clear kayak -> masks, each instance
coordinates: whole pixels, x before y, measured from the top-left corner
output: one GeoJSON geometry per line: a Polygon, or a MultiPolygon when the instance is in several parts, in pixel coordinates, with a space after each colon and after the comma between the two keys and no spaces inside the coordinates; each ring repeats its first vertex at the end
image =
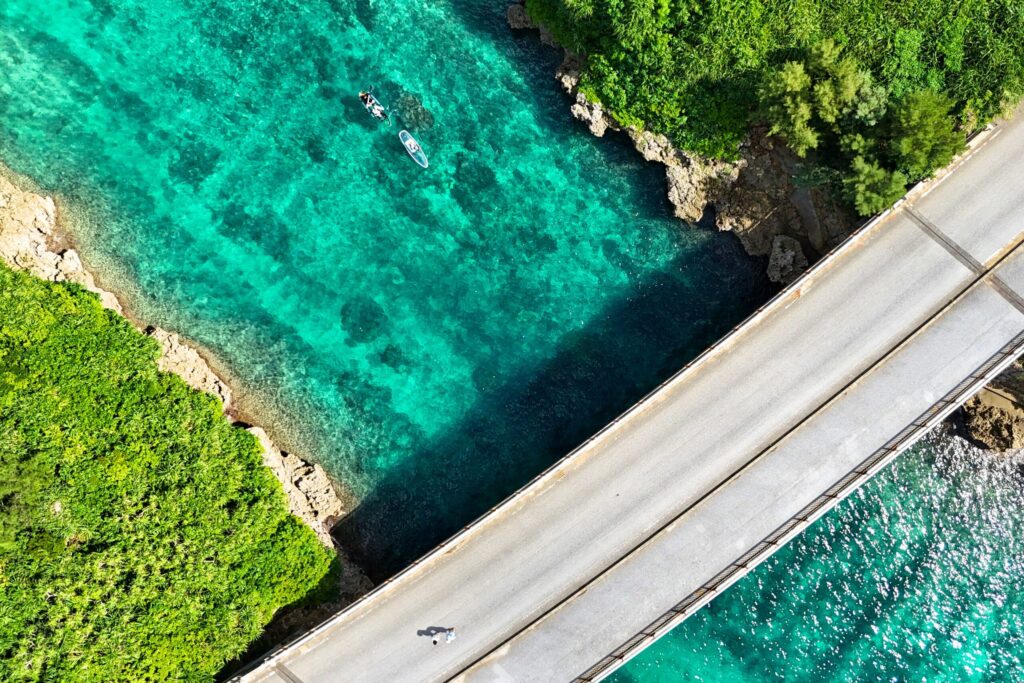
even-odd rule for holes
{"type": "Polygon", "coordinates": [[[369,91],[360,92],[359,97],[365,108],[371,116],[378,120],[387,122],[390,126],[390,119],[386,110],[382,104],[369,91]]]}
{"type": "Polygon", "coordinates": [[[407,130],[402,130],[399,134],[400,139],[409,154],[422,168],[428,168],[428,162],[427,157],[419,144],[407,130]]]}

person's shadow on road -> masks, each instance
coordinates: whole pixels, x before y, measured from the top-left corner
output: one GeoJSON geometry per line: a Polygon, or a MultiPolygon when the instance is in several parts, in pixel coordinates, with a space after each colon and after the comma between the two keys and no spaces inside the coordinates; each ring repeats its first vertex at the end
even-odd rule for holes
{"type": "Polygon", "coordinates": [[[421,629],[417,631],[417,636],[430,637],[447,632],[448,629],[445,627],[435,626],[431,626],[425,629],[421,629]]]}

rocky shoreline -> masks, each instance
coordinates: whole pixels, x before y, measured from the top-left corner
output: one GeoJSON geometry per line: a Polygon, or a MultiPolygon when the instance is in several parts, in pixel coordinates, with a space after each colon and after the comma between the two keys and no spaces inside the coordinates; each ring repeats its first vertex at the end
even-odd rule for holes
{"type": "MultiPolygon", "coordinates": [[[[767,273],[772,281],[787,285],[795,279],[817,258],[822,256],[859,226],[860,221],[825,193],[818,190],[799,186],[795,178],[802,161],[783,145],[779,145],[762,129],[755,129],[742,144],[737,161],[721,161],[686,152],[675,147],[667,137],[631,126],[623,127],[598,103],[589,101],[579,84],[584,58],[565,48],[565,58],[554,75],[573,100],[570,112],[596,136],[603,137],[609,130],[625,133],[645,160],[665,165],[667,194],[676,217],[690,224],[714,224],[717,229],[734,233],[749,255],[768,258],[767,273]]],[[[507,8],[507,18],[510,28],[539,30],[542,43],[557,47],[551,32],[531,20],[524,4],[516,3],[507,8]]]]}
{"type": "Polygon", "coordinates": [[[994,452],[1006,452],[1024,449],[1024,360],[1017,360],[987,386],[966,402],[960,411],[952,418],[955,429],[963,436],[978,446],[994,452]]]}
{"type": "MultiPolygon", "coordinates": [[[[564,59],[554,76],[574,101],[570,113],[599,138],[609,131],[624,132],[644,159],[665,165],[667,196],[676,217],[690,224],[704,224],[713,219],[716,229],[734,232],[749,256],[768,256],[767,273],[771,281],[787,285],[859,226],[861,222],[819,190],[799,187],[794,178],[801,161],[783,145],[777,145],[764,130],[754,129],[740,148],[740,158],[732,163],[685,152],[675,147],[667,137],[630,126],[623,128],[599,103],[591,102],[578,86],[585,58],[564,48],[564,59]]],[[[1018,361],[965,404],[950,420],[955,431],[979,446],[998,453],[1024,448],[1024,361],[1018,361]]],[[[511,30],[538,30],[542,43],[560,48],[550,31],[532,20],[523,3],[508,5],[506,17],[511,30]]]]}
{"type": "Polygon", "coordinates": [[[277,448],[263,429],[234,420],[232,412],[232,392],[227,383],[213,371],[201,354],[175,333],[154,326],[143,326],[126,314],[115,294],[98,286],[94,277],[84,266],[65,231],[61,228],[57,207],[53,199],[28,189],[31,184],[0,165],[0,260],[43,279],[56,282],[74,282],[97,294],[103,306],[125,317],[160,344],[161,352],[158,363],[161,370],[179,375],[189,386],[219,397],[226,413],[236,425],[247,429],[257,438],[262,447],[264,463],[281,482],[287,497],[290,512],[312,528],[322,543],[336,552],[341,560],[340,594],[349,601],[371,589],[373,584],[347,557],[331,536],[331,528],[349,509],[323,468],[277,448]]]}

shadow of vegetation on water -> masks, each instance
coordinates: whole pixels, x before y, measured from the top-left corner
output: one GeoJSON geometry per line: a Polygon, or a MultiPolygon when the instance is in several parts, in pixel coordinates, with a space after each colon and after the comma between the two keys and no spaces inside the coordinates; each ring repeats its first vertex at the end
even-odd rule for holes
{"type": "MultiPolygon", "coordinates": [[[[631,293],[585,329],[568,335],[559,352],[541,368],[529,368],[499,386],[487,387],[487,376],[477,378],[482,396],[462,421],[400,464],[335,528],[334,535],[375,581],[385,580],[492,507],[609,422],[720,337],[769,296],[770,286],[743,267],[716,285],[705,279],[721,276],[723,268],[697,262],[693,253],[681,256],[671,267],[635,284],[631,293]]],[[[704,259],[740,263],[738,242],[723,234],[700,245],[704,259]]]]}
{"type": "MultiPolygon", "coordinates": [[[[658,272],[634,279],[631,290],[582,329],[566,335],[557,353],[541,366],[524,367],[512,378],[497,378],[481,367],[473,376],[480,398],[460,421],[395,466],[333,531],[337,539],[375,582],[387,579],[496,504],[597,431],[724,334],[775,291],[763,275],[764,263],[748,258],[734,236],[717,234],[683,235],[689,228],[678,222],[681,243],[677,259],[658,272]]],[[[533,103],[547,135],[573,139],[582,132],[575,123],[567,127],[568,99],[553,77],[562,52],[543,45],[529,32],[511,32],[505,23],[504,10],[453,2],[454,13],[468,28],[523,55],[517,60],[534,86],[533,103]]],[[[622,220],[661,221],[671,218],[662,166],[644,163],[625,134],[611,134],[600,140],[588,136],[595,166],[628,167],[635,176],[635,214],[622,220]]],[[[464,209],[482,221],[487,219],[486,200],[475,191],[464,209]]],[[[621,257],[626,271],[630,258],[608,245],[610,259],[621,257]]]]}

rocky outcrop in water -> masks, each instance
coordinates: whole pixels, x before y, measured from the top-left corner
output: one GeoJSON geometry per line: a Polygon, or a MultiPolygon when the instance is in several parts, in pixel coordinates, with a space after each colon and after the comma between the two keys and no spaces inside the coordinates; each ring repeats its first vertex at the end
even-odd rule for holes
{"type": "Polygon", "coordinates": [[[569,108],[574,117],[584,123],[592,134],[602,138],[608,129],[619,130],[613,119],[604,112],[602,106],[598,103],[589,102],[583,92],[576,92],[576,102],[569,108]]]}
{"type": "Polygon", "coordinates": [[[569,50],[565,48],[563,60],[560,65],[556,68],[555,77],[559,82],[562,88],[571,94],[578,92],[578,86],[581,76],[581,71],[583,67],[583,58],[569,50]]]}
{"type": "Polygon", "coordinates": [[[774,239],[767,269],[767,273],[770,280],[784,284],[788,284],[796,279],[808,266],[808,262],[800,244],[796,239],[785,235],[777,235],[774,239]]]}
{"type": "Polygon", "coordinates": [[[517,30],[530,29],[537,29],[538,27],[533,21],[527,12],[524,5],[519,3],[516,3],[508,6],[506,16],[510,28],[517,30]]]}
{"type": "MultiPolygon", "coordinates": [[[[717,229],[733,232],[750,255],[769,256],[769,278],[780,283],[792,282],[807,266],[806,246],[816,256],[822,255],[851,232],[858,222],[825,193],[800,187],[793,181],[801,162],[786,147],[777,144],[762,130],[754,130],[741,146],[738,161],[728,162],[709,158],[677,149],[666,136],[626,126],[625,131],[645,160],[665,164],[667,196],[677,217],[690,223],[700,222],[711,209],[717,229]]],[[[593,102],[578,88],[584,58],[566,49],[564,61],[556,71],[556,78],[574,100],[570,112],[596,136],[623,129],[599,103],[593,102]]],[[[510,27],[519,29],[537,26],[545,43],[550,41],[550,33],[531,19],[522,4],[513,4],[507,12],[510,27]]]]}
{"type": "Polygon", "coordinates": [[[979,445],[994,451],[1004,451],[1024,448],[1024,362],[1018,360],[975,396],[968,400],[962,410],[962,425],[967,437],[979,445]]]}
{"type": "Polygon", "coordinates": [[[98,288],[92,276],[83,266],[77,251],[67,246],[56,228],[56,207],[52,198],[21,190],[6,174],[0,172],[0,259],[14,267],[25,270],[43,279],[56,282],[74,282],[98,294],[104,306],[119,313],[123,312],[119,303],[114,295],[98,288]]]}
{"type": "MultiPolygon", "coordinates": [[[[74,282],[98,294],[104,306],[123,315],[123,308],[113,294],[99,287],[59,227],[56,204],[51,198],[22,188],[26,183],[0,167],[0,258],[10,266],[25,270],[40,278],[56,282],[74,282]]],[[[263,446],[263,461],[280,479],[288,498],[290,511],[310,526],[325,545],[336,547],[329,533],[332,526],[348,509],[323,469],[277,448],[261,428],[249,428],[263,446]]],[[[142,330],[161,344],[161,353],[158,362],[161,369],[178,375],[191,387],[220,397],[226,411],[231,407],[231,391],[198,351],[173,332],[150,326],[142,330]]],[[[347,591],[351,593],[368,590],[369,580],[347,559],[342,562],[347,591]]]]}
{"type": "Polygon", "coordinates": [[[677,217],[692,224],[700,221],[709,205],[721,200],[736,182],[739,170],[736,164],[686,154],[674,147],[666,136],[630,127],[627,132],[635,147],[645,160],[665,165],[668,197],[677,217]]]}

